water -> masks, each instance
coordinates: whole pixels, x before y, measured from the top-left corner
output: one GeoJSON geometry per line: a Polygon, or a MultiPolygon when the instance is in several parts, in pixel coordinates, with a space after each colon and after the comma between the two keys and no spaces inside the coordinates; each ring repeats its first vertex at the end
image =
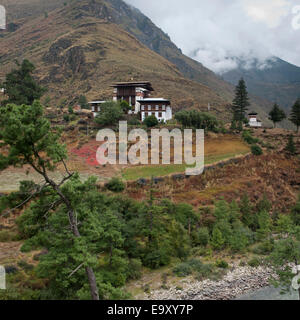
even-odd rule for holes
{"type": "Polygon", "coordinates": [[[299,300],[299,296],[298,291],[294,290],[292,290],[288,293],[283,295],[280,294],[281,290],[280,288],[276,288],[272,286],[270,286],[258,290],[253,292],[248,293],[237,298],[234,300],[299,300]]]}

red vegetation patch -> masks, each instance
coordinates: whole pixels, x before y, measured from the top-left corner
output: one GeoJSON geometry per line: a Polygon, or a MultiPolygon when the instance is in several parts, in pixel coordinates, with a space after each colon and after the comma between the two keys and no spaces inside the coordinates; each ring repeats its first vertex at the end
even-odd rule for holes
{"type": "Polygon", "coordinates": [[[99,164],[96,158],[96,154],[97,150],[99,147],[99,145],[94,143],[90,143],[86,144],[80,148],[79,149],[77,148],[72,149],[71,152],[72,153],[84,159],[85,159],[86,164],[87,164],[90,166],[99,166],[99,164]]]}

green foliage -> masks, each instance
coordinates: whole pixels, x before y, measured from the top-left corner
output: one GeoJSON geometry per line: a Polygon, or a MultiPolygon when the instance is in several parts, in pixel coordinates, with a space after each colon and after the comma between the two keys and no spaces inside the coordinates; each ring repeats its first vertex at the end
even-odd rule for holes
{"type": "Polygon", "coordinates": [[[198,279],[199,278],[207,278],[211,275],[213,274],[214,270],[213,265],[209,264],[205,264],[200,261],[201,260],[195,259],[191,259],[185,262],[184,262],[177,265],[173,268],[173,272],[176,276],[181,277],[185,277],[192,274],[192,273],[196,273],[198,279]]]}
{"type": "Polygon", "coordinates": [[[261,240],[267,237],[271,231],[272,223],[272,221],[268,211],[264,210],[259,212],[257,217],[258,221],[258,228],[256,232],[257,239],[260,240],[261,240]]]}
{"type": "Polygon", "coordinates": [[[250,130],[244,130],[242,134],[242,138],[243,138],[245,142],[251,145],[252,144],[258,143],[259,141],[259,139],[253,137],[250,130]]]}
{"type": "Polygon", "coordinates": [[[252,145],[251,147],[251,151],[253,155],[258,156],[263,154],[263,152],[260,146],[256,145],[252,145]]]}
{"type": "Polygon", "coordinates": [[[198,245],[203,246],[207,246],[209,242],[210,237],[208,228],[206,227],[202,227],[197,230],[193,232],[192,237],[193,235],[193,244],[197,246],[198,245]]]}
{"type": "Polygon", "coordinates": [[[221,231],[216,227],[213,230],[211,240],[211,244],[214,249],[219,250],[223,248],[226,240],[224,238],[221,231]]]}
{"type": "Polygon", "coordinates": [[[115,125],[123,118],[124,114],[123,110],[120,104],[120,102],[116,102],[110,101],[105,103],[101,104],[101,112],[96,116],[95,121],[96,123],[102,126],[108,126],[115,125]]]}
{"type": "Polygon", "coordinates": [[[143,122],[143,124],[145,124],[148,128],[151,127],[155,127],[159,123],[157,119],[154,115],[152,115],[147,117],[146,117],[143,122]]]}
{"type": "Polygon", "coordinates": [[[288,142],[285,148],[286,151],[292,155],[295,155],[296,153],[296,147],[294,142],[293,137],[291,134],[288,139],[288,142]]]}
{"type": "Polygon", "coordinates": [[[235,97],[232,103],[233,119],[235,121],[243,122],[246,116],[246,113],[250,105],[249,100],[246,84],[244,80],[242,79],[241,78],[235,90],[235,97]]]}
{"type": "Polygon", "coordinates": [[[217,260],[216,263],[216,265],[218,268],[227,269],[229,266],[227,262],[223,260],[217,260]]]}
{"type": "Polygon", "coordinates": [[[90,109],[90,107],[87,100],[86,96],[82,95],[81,94],[78,100],[78,103],[81,107],[83,109],[90,109]]]}
{"type": "Polygon", "coordinates": [[[218,129],[219,124],[216,118],[212,115],[208,113],[196,111],[197,110],[182,110],[184,111],[177,112],[175,115],[175,119],[185,127],[191,128],[192,127],[198,129],[203,129],[209,131],[214,131],[218,129]]]}
{"type": "Polygon", "coordinates": [[[125,185],[123,181],[117,177],[114,177],[107,183],[105,185],[106,188],[111,191],[114,192],[118,193],[119,192],[123,192],[125,189],[125,185]]]}
{"type": "Polygon", "coordinates": [[[300,121],[300,98],[299,98],[292,107],[292,108],[289,120],[297,127],[297,132],[299,131],[300,121]]]}
{"type": "Polygon", "coordinates": [[[253,258],[252,259],[248,261],[248,265],[251,267],[256,268],[260,266],[261,264],[261,260],[258,258],[255,257],[253,258]]]}
{"type": "Polygon", "coordinates": [[[294,224],[298,226],[300,226],[300,195],[296,204],[292,209],[291,212],[291,218],[294,224]]]}
{"type": "Polygon", "coordinates": [[[266,240],[261,243],[260,243],[253,248],[253,253],[260,255],[268,255],[273,251],[274,247],[274,241],[272,240],[266,240]]]}
{"type": "Polygon", "coordinates": [[[128,101],[123,100],[121,102],[120,100],[120,105],[124,113],[129,113],[127,112],[133,108],[126,102],[128,101]]]}
{"type": "Polygon", "coordinates": [[[279,108],[278,104],[275,103],[272,109],[269,114],[269,118],[274,124],[274,126],[275,128],[277,123],[282,121],[282,120],[286,119],[286,115],[284,111],[283,110],[279,108]]]}
{"type": "Polygon", "coordinates": [[[35,100],[39,100],[42,96],[46,90],[46,89],[38,85],[36,81],[33,79],[32,74],[36,68],[32,63],[25,59],[22,64],[16,63],[18,68],[11,71],[6,77],[5,81],[1,85],[5,90],[8,99],[2,102],[2,105],[10,104],[25,105],[31,105],[35,100]]]}

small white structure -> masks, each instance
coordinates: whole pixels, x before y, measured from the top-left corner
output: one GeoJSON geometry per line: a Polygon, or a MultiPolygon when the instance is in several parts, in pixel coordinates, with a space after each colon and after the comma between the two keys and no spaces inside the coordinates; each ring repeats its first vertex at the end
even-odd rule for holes
{"type": "Polygon", "coordinates": [[[166,99],[160,98],[147,98],[139,101],[140,105],[141,119],[143,122],[146,117],[153,115],[157,118],[159,122],[165,122],[172,119],[172,109],[170,105],[170,101],[166,99]]]}
{"type": "Polygon", "coordinates": [[[262,127],[262,123],[257,117],[258,114],[254,112],[252,112],[248,114],[249,118],[249,126],[252,127],[262,127]]]}
{"type": "Polygon", "coordinates": [[[91,105],[92,112],[94,117],[96,117],[98,115],[101,110],[101,104],[105,103],[107,101],[92,101],[87,103],[91,105]]]}

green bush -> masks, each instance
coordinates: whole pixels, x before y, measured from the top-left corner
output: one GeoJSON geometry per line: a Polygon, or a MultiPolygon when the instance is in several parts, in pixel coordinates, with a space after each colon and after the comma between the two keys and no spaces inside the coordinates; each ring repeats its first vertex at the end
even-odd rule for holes
{"type": "Polygon", "coordinates": [[[174,267],[173,272],[176,276],[180,277],[184,277],[189,275],[192,274],[192,267],[188,264],[190,263],[184,262],[186,263],[181,263],[178,265],[174,267]]]}
{"type": "Polygon", "coordinates": [[[199,230],[194,232],[193,235],[193,242],[195,245],[206,246],[209,242],[209,232],[208,228],[204,227],[200,228],[199,229],[199,230]]]}
{"type": "Polygon", "coordinates": [[[248,265],[251,267],[257,268],[256,267],[260,266],[261,263],[260,259],[259,259],[255,257],[256,258],[252,258],[249,262],[248,260],[248,265]]]}
{"type": "Polygon", "coordinates": [[[123,192],[125,189],[125,185],[123,181],[116,177],[113,177],[109,182],[105,184],[106,189],[107,189],[113,192],[120,193],[118,192],[123,192]]]}
{"type": "Polygon", "coordinates": [[[151,127],[155,127],[159,123],[157,119],[154,115],[152,115],[147,117],[146,117],[143,122],[148,128],[151,127]]]}
{"type": "Polygon", "coordinates": [[[227,262],[223,260],[217,260],[216,263],[216,265],[218,268],[227,269],[229,266],[227,262]]]}
{"type": "Polygon", "coordinates": [[[261,148],[257,145],[253,145],[252,144],[251,149],[252,154],[258,156],[263,154],[263,152],[261,148]]]}
{"type": "Polygon", "coordinates": [[[108,101],[110,102],[103,103],[101,106],[101,112],[96,116],[95,121],[96,123],[102,126],[106,126],[115,125],[123,118],[124,114],[123,110],[119,102],[108,101]]]}
{"type": "Polygon", "coordinates": [[[252,250],[253,253],[261,255],[267,255],[271,253],[273,251],[274,247],[274,241],[267,240],[255,246],[252,250]]]}
{"type": "Polygon", "coordinates": [[[205,112],[200,112],[196,110],[182,110],[184,111],[177,112],[175,115],[175,119],[185,127],[193,127],[199,129],[203,129],[209,131],[217,131],[219,127],[219,123],[215,117],[209,113],[205,112]]]}
{"type": "Polygon", "coordinates": [[[254,144],[259,142],[259,139],[258,138],[254,138],[249,130],[244,130],[242,134],[242,138],[245,139],[243,140],[249,144],[254,144]]]}
{"type": "Polygon", "coordinates": [[[63,118],[65,122],[69,122],[70,120],[70,116],[68,114],[64,114],[63,117],[63,118]]]}

